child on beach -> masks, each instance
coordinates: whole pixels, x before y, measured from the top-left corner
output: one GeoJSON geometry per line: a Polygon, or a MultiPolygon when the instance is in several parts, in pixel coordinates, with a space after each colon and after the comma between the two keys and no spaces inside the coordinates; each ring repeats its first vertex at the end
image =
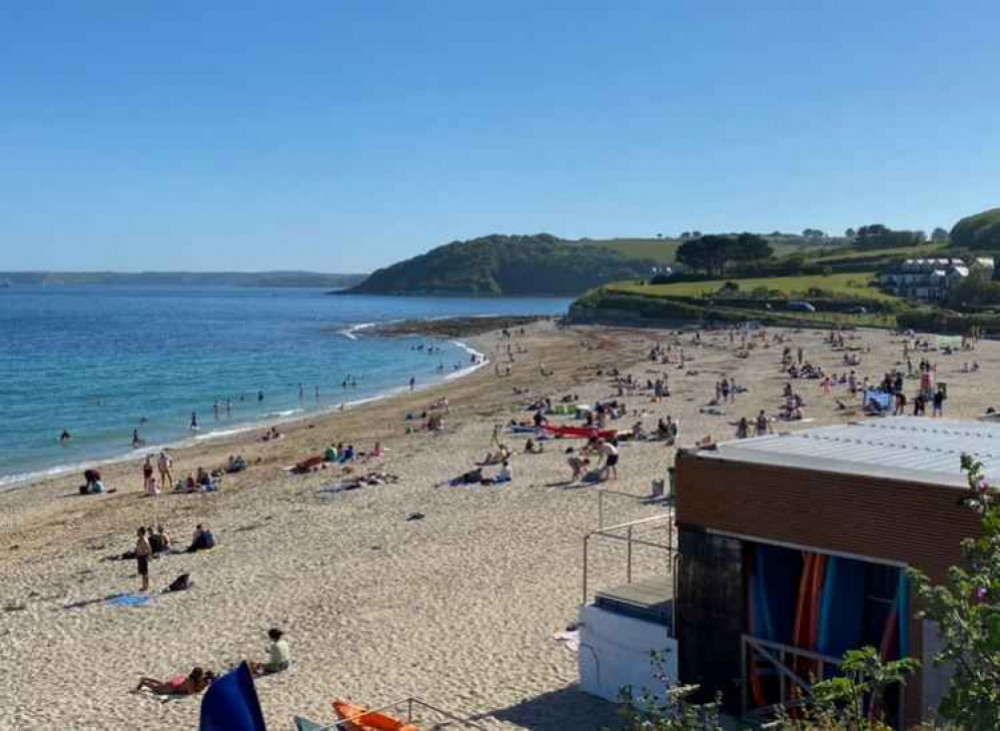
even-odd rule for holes
{"type": "Polygon", "coordinates": [[[288,669],[290,665],[290,652],[288,644],[284,638],[284,634],[279,628],[271,628],[268,632],[268,636],[271,641],[268,651],[268,661],[264,663],[254,662],[250,663],[251,670],[254,675],[263,675],[281,672],[288,669]]]}
{"type": "Polygon", "coordinates": [[[567,459],[567,463],[572,471],[571,482],[575,482],[579,480],[583,474],[585,470],[589,467],[590,461],[588,458],[582,458],[574,454],[567,459]]]}

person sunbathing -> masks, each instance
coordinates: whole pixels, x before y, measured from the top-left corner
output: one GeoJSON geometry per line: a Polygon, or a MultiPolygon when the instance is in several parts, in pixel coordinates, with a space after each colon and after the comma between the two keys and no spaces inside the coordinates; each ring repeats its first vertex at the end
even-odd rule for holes
{"type": "Polygon", "coordinates": [[[188,676],[178,675],[165,682],[149,677],[141,677],[134,693],[146,689],[157,695],[194,695],[200,693],[214,681],[215,675],[210,671],[206,672],[200,667],[194,667],[188,676]]]}

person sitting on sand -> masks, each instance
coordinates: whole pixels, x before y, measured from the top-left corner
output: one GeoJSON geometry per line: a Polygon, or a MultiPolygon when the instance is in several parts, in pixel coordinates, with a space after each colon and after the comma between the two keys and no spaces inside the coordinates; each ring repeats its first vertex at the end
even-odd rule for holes
{"type": "Polygon", "coordinates": [[[528,438],[525,444],[525,454],[540,454],[544,452],[544,444],[540,441],[536,443],[532,438],[528,438]]]}
{"type": "Polygon", "coordinates": [[[200,667],[194,667],[188,676],[178,675],[165,682],[150,677],[141,677],[134,693],[146,689],[157,695],[195,695],[206,689],[215,679],[214,673],[205,671],[200,667]]]}
{"type": "Polygon", "coordinates": [[[338,461],[339,457],[339,453],[337,447],[332,444],[328,446],[324,452],[324,458],[326,462],[334,463],[338,461]]]}
{"type": "Polygon", "coordinates": [[[511,457],[511,453],[506,445],[500,444],[496,452],[487,452],[486,456],[483,461],[478,464],[481,466],[488,466],[502,463],[511,457]]]}
{"type": "Polygon", "coordinates": [[[215,547],[216,541],[213,533],[210,528],[206,528],[202,524],[198,524],[194,532],[192,544],[188,547],[186,552],[191,553],[203,550],[209,550],[215,547]]]}
{"type": "Polygon", "coordinates": [[[264,663],[254,662],[250,663],[251,672],[255,675],[263,675],[277,673],[287,670],[290,666],[290,652],[288,644],[284,638],[284,634],[279,628],[271,628],[268,632],[268,636],[271,641],[268,651],[268,661],[264,663]]]}
{"type": "Polygon", "coordinates": [[[229,455],[225,469],[226,472],[231,474],[240,472],[246,469],[247,465],[243,455],[235,455],[237,456],[229,455]]]}

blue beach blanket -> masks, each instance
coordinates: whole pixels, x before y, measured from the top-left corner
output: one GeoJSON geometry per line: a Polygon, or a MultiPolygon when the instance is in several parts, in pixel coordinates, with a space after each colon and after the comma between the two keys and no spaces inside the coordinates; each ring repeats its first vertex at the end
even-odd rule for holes
{"type": "Polygon", "coordinates": [[[150,601],[149,595],[135,594],[125,594],[108,599],[107,603],[113,606],[135,607],[147,605],[150,601]]]}

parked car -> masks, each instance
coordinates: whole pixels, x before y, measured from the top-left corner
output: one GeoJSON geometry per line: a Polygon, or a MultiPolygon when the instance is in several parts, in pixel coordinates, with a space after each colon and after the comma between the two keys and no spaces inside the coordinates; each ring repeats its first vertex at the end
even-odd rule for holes
{"type": "Polygon", "coordinates": [[[816,312],[815,306],[808,302],[796,301],[788,303],[788,309],[792,311],[805,312],[816,312]]]}

